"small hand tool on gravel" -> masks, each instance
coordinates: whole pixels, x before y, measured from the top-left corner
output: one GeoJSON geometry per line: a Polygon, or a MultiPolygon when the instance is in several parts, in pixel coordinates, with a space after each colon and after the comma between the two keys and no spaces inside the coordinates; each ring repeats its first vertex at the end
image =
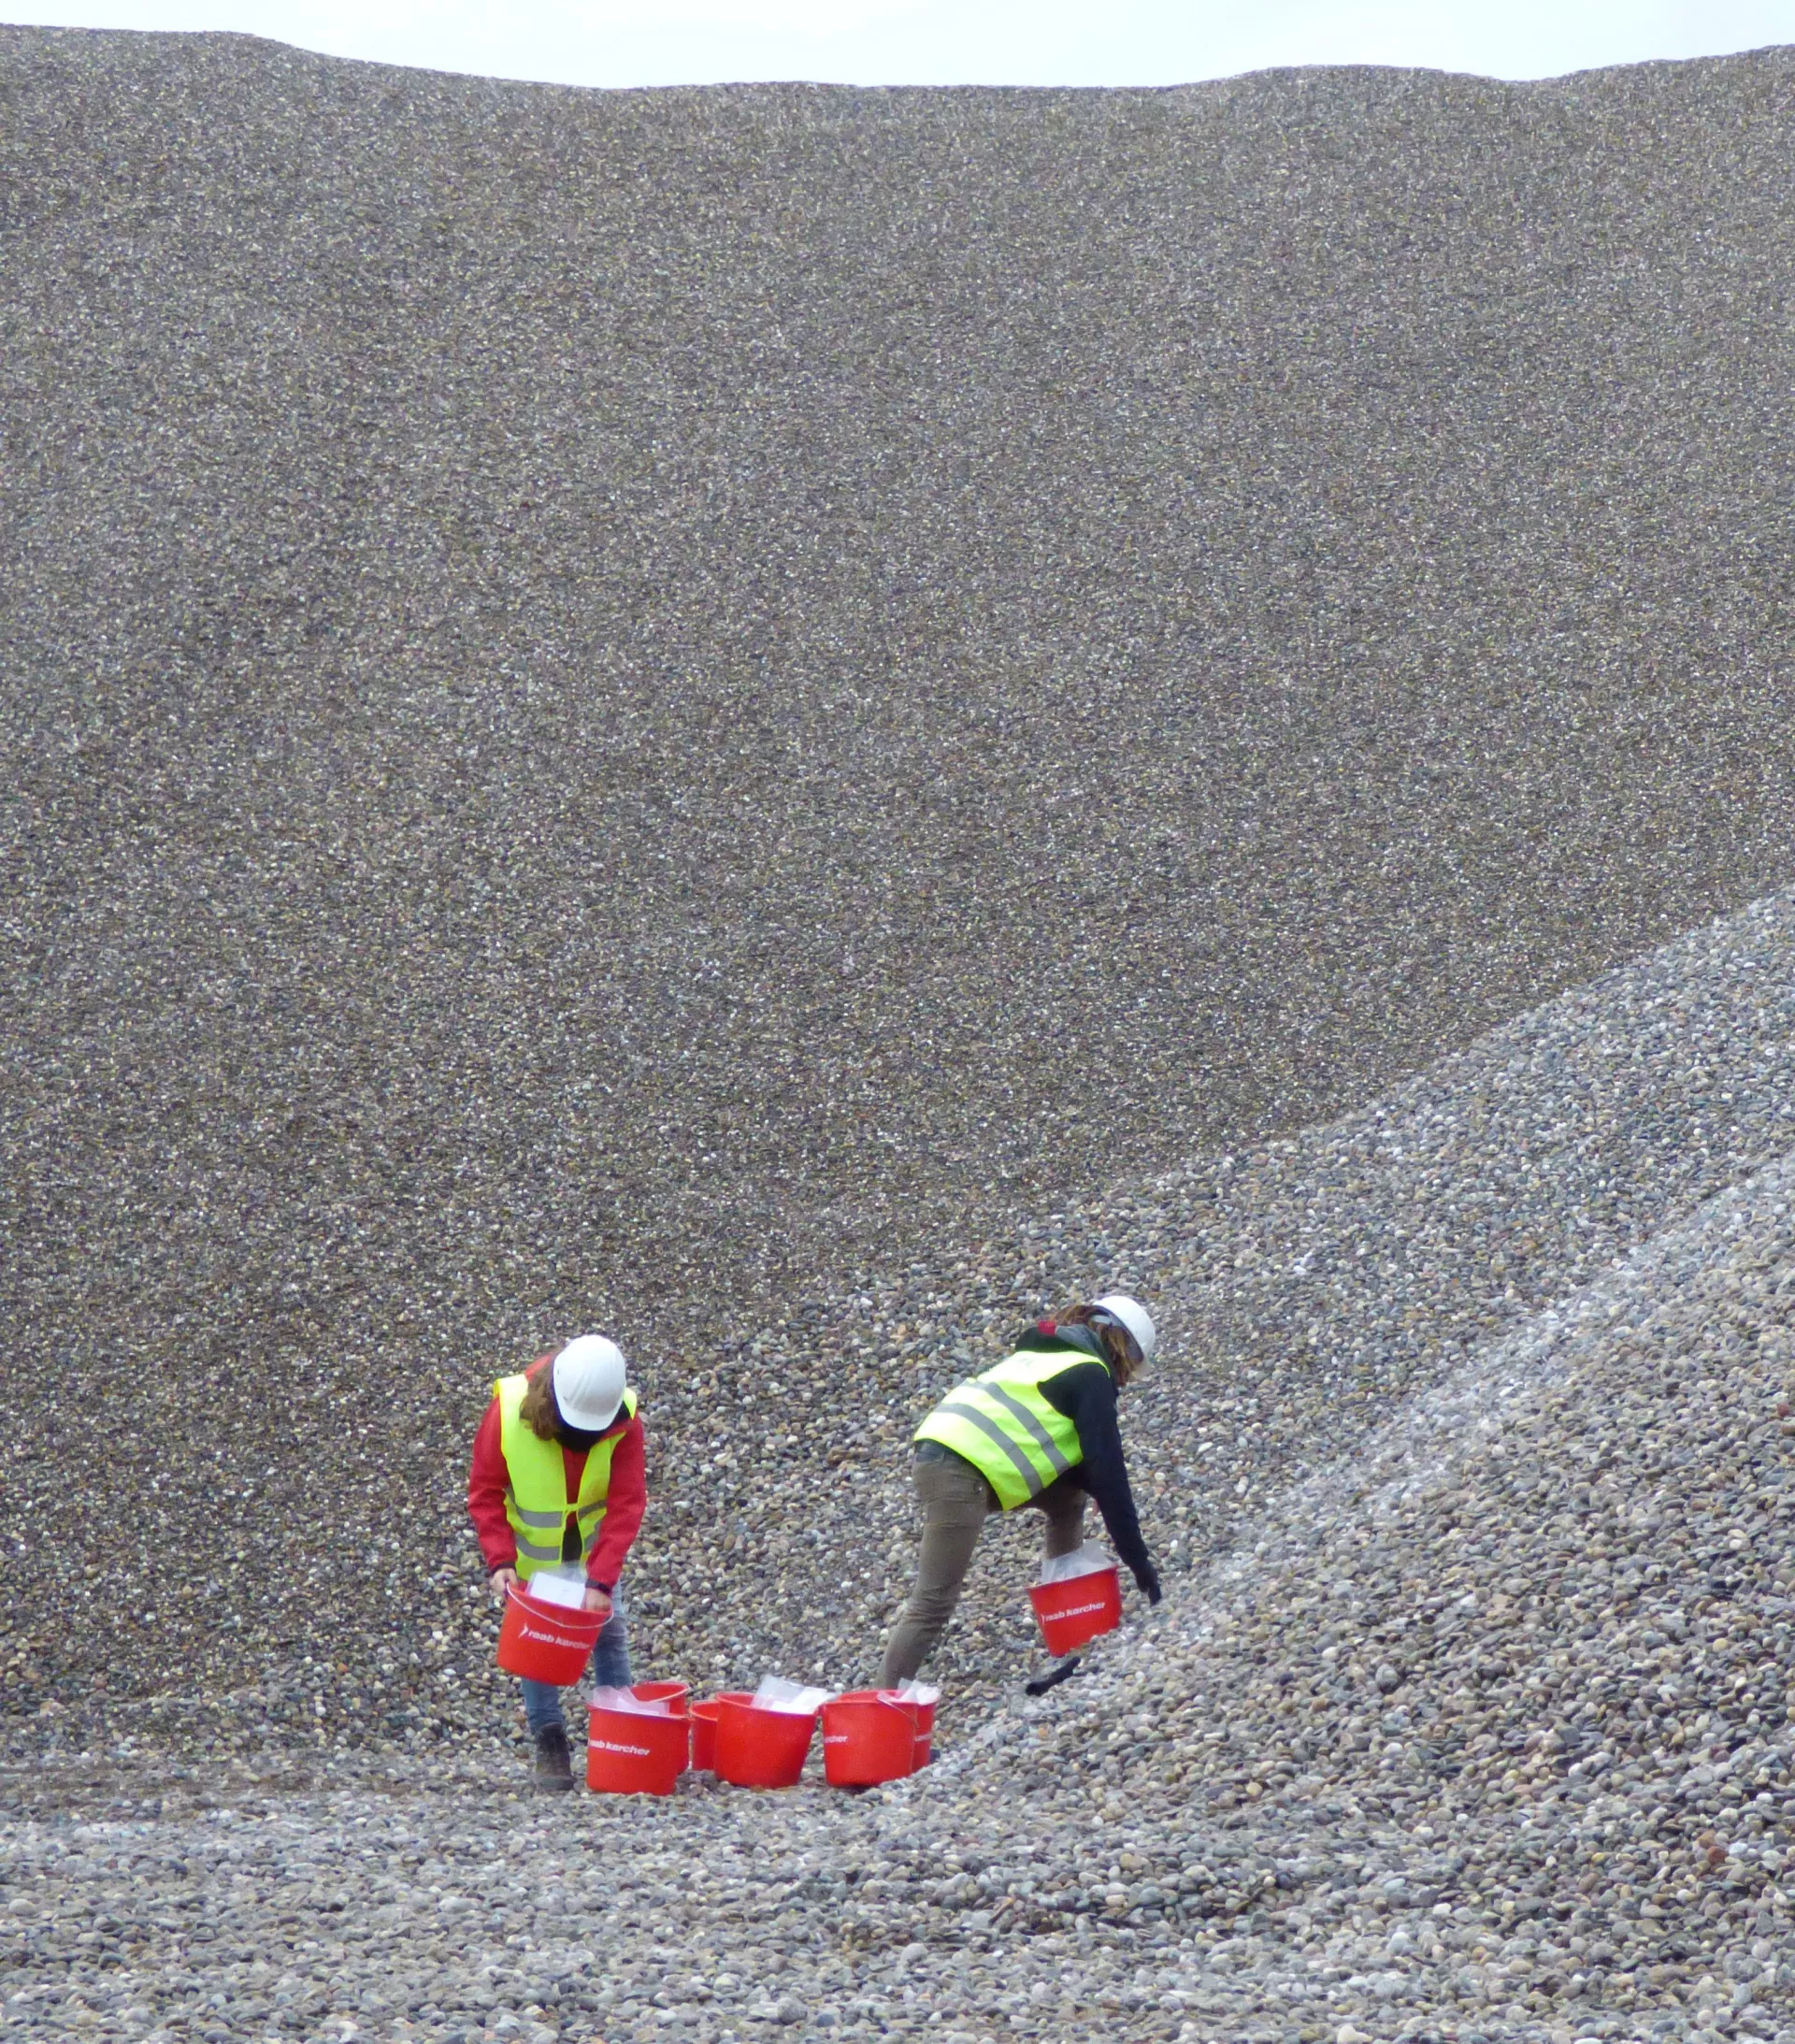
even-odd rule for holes
{"type": "Polygon", "coordinates": [[[1082,1657],[1073,1653],[1045,1675],[1031,1679],[1025,1684],[1025,1692],[1031,1696],[1042,1695],[1069,1678],[1078,1671],[1082,1657]]]}

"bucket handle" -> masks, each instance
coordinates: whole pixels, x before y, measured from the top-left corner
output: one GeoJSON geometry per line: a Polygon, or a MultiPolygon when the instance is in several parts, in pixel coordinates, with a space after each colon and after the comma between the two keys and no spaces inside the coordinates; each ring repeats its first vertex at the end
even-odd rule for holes
{"type": "Polygon", "coordinates": [[[535,1600],[528,1597],[526,1586],[519,1582],[506,1585],[507,1599],[519,1605],[525,1613],[545,1611],[557,1614],[561,1619],[578,1620],[581,1628],[589,1623],[595,1623],[595,1635],[603,1629],[605,1619],[603,1614],[586,1611],[582,1607],[573,1607],[550,1604],[543,1600],[535,1600]]]}

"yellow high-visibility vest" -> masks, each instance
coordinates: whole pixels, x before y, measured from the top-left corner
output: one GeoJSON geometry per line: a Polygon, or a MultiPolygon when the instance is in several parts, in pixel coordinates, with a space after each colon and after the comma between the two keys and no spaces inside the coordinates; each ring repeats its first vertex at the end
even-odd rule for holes
{"type": "MultiPolygon", "coordinates": [[[[605,1437],[589,1449],[577,1498],[568,1498],[563,1448],[557,1441],[541,1439],[521,1418],[521,1408],[530,1382],[525,1374],[497,1379],[492,1389],[500,1407],[501,1445],[509,1477],[505,1499],[507,1514],[516,1540],[518,1575],[524,1578],[562,1562],[566,1530],[571,1521],[578,1530],[582,1560],[589,1557],[597,1541],[607,1504],[612,1454],[619,1435],[605,1437]]],[[[634,1390],[625,1388],[620,1411],[633,1418],[639,1403],[634,1390]]]]}
{"type": "Polygon", "coordinates": [[[1074,1422],[1050,1403],[1040,1386],[1057,1375],[1098,1360],[1082,1351],[1024,1351],[1017,1352],[951,1391],[917,1429],[914,1439],[937,1441],[963,1457],[985,1476],[1004,1511],[1022,1506],[1084,1459],[1074,1422]]]}

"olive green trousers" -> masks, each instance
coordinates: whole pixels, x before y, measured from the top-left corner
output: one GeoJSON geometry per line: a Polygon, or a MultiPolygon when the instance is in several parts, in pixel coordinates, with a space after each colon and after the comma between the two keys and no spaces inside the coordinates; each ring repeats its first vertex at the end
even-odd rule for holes
{"type": "MultiPolygon", "coordinates": [[[[924,1517],[917,1582],[886,1643],[881,1684],[892,1688],[915,1675],[933,1649],[957,1605],[972,1555],[986,1517],[999,1506],[986,1479],[965,1459],[944,1448],[940,1459],[917,1459],[914,1468],[915,1491],[924,1517]]],[[[1044,1551],[1050,1558],[1074,1551],[1082,1543],[1086,1493],[1069,1475],[1056,1479],[1028,1504],[1047,1516],[1044,1551]]]]}

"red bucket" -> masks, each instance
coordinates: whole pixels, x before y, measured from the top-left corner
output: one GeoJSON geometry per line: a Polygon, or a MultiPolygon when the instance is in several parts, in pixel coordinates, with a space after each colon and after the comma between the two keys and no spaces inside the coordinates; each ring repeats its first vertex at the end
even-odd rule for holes
{"type": "Polygon", "coordinates": [[[1118,1570],[1113,1566],[1062,1582],[1032,1587],[1030,1596],[1047,1649],[1055,1657],[1065,1656],[1093,1637],[1115,1629],[1121,1623],[1122,1608],[1118,1570]]]}
{"type": "Polygon", "coordinates": [[[719,1705],[725,1699],[737,1703],[750,1702],[750,1692],[723,1692],[717,1697],[692,1705],[690,1711],[691,1734],[691,1768],[696,1771],[715,1771],[715,1743],[719,1705]]]}
{"type": "Polygon", "coordinates": [[[592,1706],[589,1712],[587,1786],[596,1792],[670,1795],[687,1760],[690,1733],[684,1707],[685,1685],[663,1682],[634,1685],[631,1693],[645,1702],[670,1700],[673,1712],[666,1717],[645,1715],[592,1706]]]}
{"type": "Polygon", "coordinates": [[[891,1691],[848,1691],[821,1706],[826,1778],[839,1788],[869,1786],[907,1776],[914,1770],[917,1740],[916,1706],[891,1691]]]}
{"type": "Polygon", "coordinates": [[[800,1778],[819,1713],[794,1713],[754,1707],[749,1701],[723,1695],[718,1701],[714,1753],[715,1767],[719,1779],[739,1786],[779,1788],[795,1786],[800,1778]]]}
{"type": "Polygon", "coordinates": [[[567,1687],[580,1680],[608,1614],[568,1608],[533,1598],[517,1586],[508,1586],[505,1613],[497,1644],[497,1666],[510,1674],[558,1687],[567,1687]]]}

